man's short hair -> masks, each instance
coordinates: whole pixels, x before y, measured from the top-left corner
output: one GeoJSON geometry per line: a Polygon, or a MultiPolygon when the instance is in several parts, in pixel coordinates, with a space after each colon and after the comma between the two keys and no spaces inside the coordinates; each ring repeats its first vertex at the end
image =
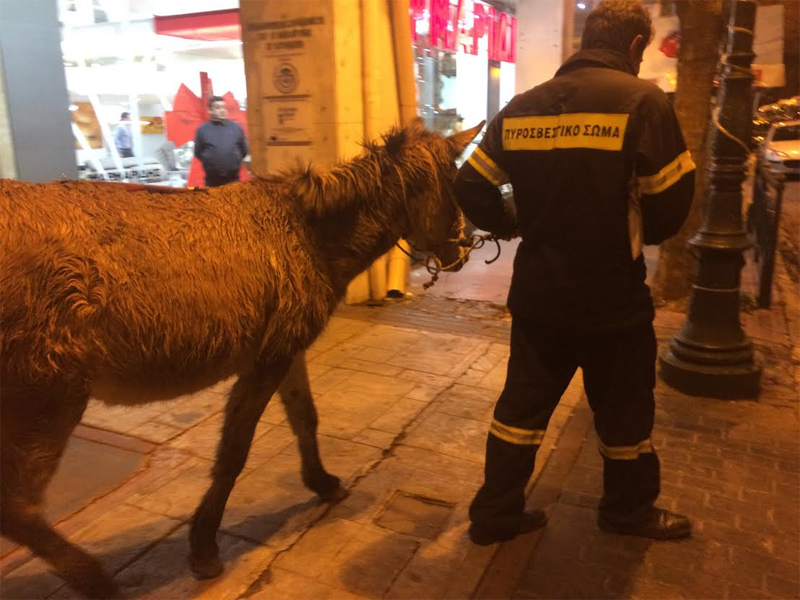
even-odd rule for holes
{"type": "Polygon", "coordinates": [[[128,112],[122,112],[120,118],[122,120],[129,118],[130,118],[130,113],[128,112]]]}
{"type": "Polygon", "coordinates": [[[224,98],[214,95],[209,98],[208,103],[208,108],[211,109],[213,104],[216,102],[224,102],[224,98]]]}
{"type": "Polygon", "coordinates": [[[644,39],[643,48],[647,46],[653,38],[654,32],[649,12],[639,0],[603,0],[587,17],[582,36],[581,49],[608,49],[627,54],[631,44],[637,35],[642,35],[644,39]]]}

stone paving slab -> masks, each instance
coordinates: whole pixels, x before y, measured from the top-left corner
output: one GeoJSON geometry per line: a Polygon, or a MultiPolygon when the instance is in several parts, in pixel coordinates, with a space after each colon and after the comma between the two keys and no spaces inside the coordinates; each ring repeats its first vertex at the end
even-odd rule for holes
{"type": "MultiPolygon", "coordinates": [[[[352,389],[336,389],[317,397],[316,405],[320,421],[319,432],[349,440],[368,427],[381,429],[377,424],[388,412],[392,416],[403,414],[408,420],[413,413],[413,407],[426,404],[416,400],[409,400],[397,407],[402,400],[401,396],[415,386],[410,381],[403,389],[399,389],[396,396],[369,390],[359,391],[352,389]],[[402,410],[407,403],[411,403],[410,410],[402,410]]],[[[397,427],[402,427],[403,423],[399,422],[397,427]]],[[[353,387],[358,389],[358,382],[353,387]]]]}
{"type": "MultiPolygon", "coordinates": [[[[435,473],[402,459],[398,448],[398,456],[385,460],[358,485],[349,496],[331,509],[328,516],[332,519],[343,519],[364,524],[379,521],[386,508],[398,493],[439,503],[453,507],[449,519],[443,524],[439,542],[448,538],[452,532],[460,527],[462,534],[465,526],[466,505],[480,484],[481,468],[467,461],[451,460],[446,463],[452,469],[449,473],[435,473]],[[453,472],[462,475],[464,479],[454,479],[453,472]]],[[[441,456],[428,451],[422,451],[414,454],[415,458],[428,462],[441,461],[441,456]]]]}
{"type": "Polygon", "coordinates": [[[303,576],[279,567],[275,567],[262,574],[261,578],[252,586],[250,595],[247,597],[253,600],[272,600],[276,598],[281,598],[287,600],[359,600],[367,597],[348,592],[340,588],[325,584],[314,578],[303,576]]]}
{"type": "Polygon", "coordinates": [[[419,541],[370,524],[361,524],[346,520],[327,520],[319,523],[305,535],[289,552],[282,555],[275,561],[275,566],[309,578],[313,578],[324,584],[342,589],[351,593],[372,598],[382,597],[416,552],[419,541]]]}
{"type": "Polygon", "coordinates": [[[435,412],[428,416],[405,436],[404,444],[428,450],[449,456],[464,458],[482,465],[488,427],[485,423],[468,418],[456,417],[445,413],[435,412]]]}
{"type": "Polygon", "coordinates": [[[153,482],[148,488],[139,491],[131,496],[127,501],[131,505],[163,516],[185,521],[190,518],[210,483],[210,472],[213,462],[196,457],[189,460],[178,468],[166,474],[161,480],[153,482]]]}

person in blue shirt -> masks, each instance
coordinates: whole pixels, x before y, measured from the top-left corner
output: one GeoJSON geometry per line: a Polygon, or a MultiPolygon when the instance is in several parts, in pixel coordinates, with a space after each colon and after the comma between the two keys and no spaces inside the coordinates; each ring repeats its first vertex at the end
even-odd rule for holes
{"type": "Polygon", "coordinates": [[[211,119],[200,126],[196,132],[194,154],[201,162],[205,171],[205,184],[209,187],[221,186],[239,180],[241,162],[249,152],[248,145],[243,129],[238,123],[227,119],[227,111],[223,98],[213,95],[209,100],[209,111],[211,119]]]}
{"type": "Polygon", "coordinates": [[[120,122],[115,128],[113,134],[114,141],[117,151],[121,158],[128,158],[133,157],[132,142],[131,121],[129,112],[122,112],[120,118],[120,122]]]}

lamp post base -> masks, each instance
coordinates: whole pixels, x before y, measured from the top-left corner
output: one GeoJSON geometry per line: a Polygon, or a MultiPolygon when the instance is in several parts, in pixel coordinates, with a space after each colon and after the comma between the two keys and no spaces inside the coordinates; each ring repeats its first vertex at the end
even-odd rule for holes
{"type": "Polygon", "coordinates": [[[674,355],[671,348],[667,348],[660,355],[661,378],[670,386],[688,395],[734,400],[754,399],[759,395],[761,367],[753,361],[736,364],[700,364],[686,361],[674,355]]]}

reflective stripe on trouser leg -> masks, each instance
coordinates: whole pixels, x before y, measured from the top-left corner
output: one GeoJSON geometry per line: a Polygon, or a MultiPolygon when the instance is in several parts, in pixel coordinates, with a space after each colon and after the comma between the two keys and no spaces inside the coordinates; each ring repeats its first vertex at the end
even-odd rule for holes
{"type": "Polygon", "coordinates": [[[493,419],[490,429],[490,434],[514,445],[529,446],[540,446],[545,436],[545,429],[540,429],[532,430],[509,426],[502,423],[496,419],[493,419]]]}
{"type": "Polygon", "coordinates": [[[632,446],[607,446],[599,442],[599,448],[604,460],[604,492],[599,505],[600,512],[609,520],[616,523],[635,522],[643,518],[654,504],[660,492],[660,463],[649,439],[632,446]]]}
{"type": "Polygon", "coordinates": [[[654,396],[656,351],[657,345],[652,323],[648,322],[627,330],[609,333],[588,341],[581,361],[584,374],[585,391],[595,414],[595,428],[600,442],[599,447],[604,459],[604,492],[598,508],[607,520],[620,523],[638,519],[651,510],[660,490],[660,468],[658,458],[652,447],[651,436],[655,412],[654,396]]]}

